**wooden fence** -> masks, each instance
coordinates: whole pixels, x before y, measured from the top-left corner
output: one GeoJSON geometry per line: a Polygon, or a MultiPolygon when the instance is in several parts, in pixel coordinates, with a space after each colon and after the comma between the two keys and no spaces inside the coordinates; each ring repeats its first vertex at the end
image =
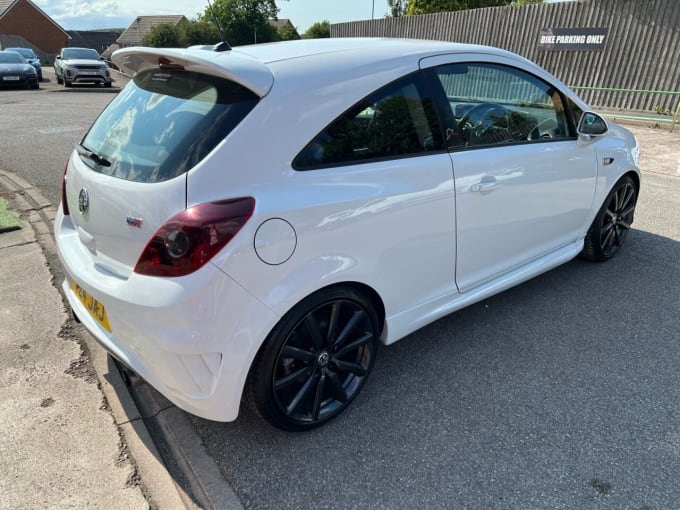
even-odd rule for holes
{"type": "Polygon", "coordinates": [[[580,95],[588,102],[601,108],[675,111],[679,96],[646,91],[680,91],[680,0],[580,0],[576,1],[520,6],[511,6],[333,24],[331,30],[331,37],[392,37],[442,40],[496,46],[522,55],[537,63],[569,85],[594,88],[599,90],[580,90],[580,95]],[[587,28],[601,27],[609,29],[603,51],[554,51],[538,49],[541,29],[553,28],[587,28]],[[602,89],[635,89],[643,92],[600,90],[602,89]]]}

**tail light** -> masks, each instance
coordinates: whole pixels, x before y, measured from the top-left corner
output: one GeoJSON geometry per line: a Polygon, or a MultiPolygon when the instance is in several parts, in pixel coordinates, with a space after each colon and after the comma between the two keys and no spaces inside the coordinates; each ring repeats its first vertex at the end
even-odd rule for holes
{"type": "Polygon", "coordinates": [[[192,273],[204,265],[234,237],[252,215],[255,204],[255,199],[250,196],[217,202],[200,204],[180,212],[171,218],[159,228],[147,245],[139,259],[134,270],[138,274],[153,276],[178,277],[192,273]]]}
{"type": "Polygon", "coordinates": [[[64,216],[70,215],[67,201],[66,190],[66,175],[68,168],[68,164],[69,160],[67,159],[65,166],[63,175],[62,180],[62,194],[61,199],[63,212],[64,216]]]}

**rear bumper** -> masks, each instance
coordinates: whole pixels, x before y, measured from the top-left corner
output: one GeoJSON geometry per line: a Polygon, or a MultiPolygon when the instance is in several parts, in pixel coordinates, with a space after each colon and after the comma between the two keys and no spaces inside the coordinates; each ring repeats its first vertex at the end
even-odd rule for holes
{"type": "Polygon", "coordinates": [[[251,363],[261,343],[278,319],[271,311],[213,265],[208,264],[193,274],[183,278],[157,278],[132,274],[125,279],[99,270],[73,228],[69,217],[64,217],[60,209],[55,220],[55,235],[59,256],[67,275],[62,288],[73,311],[85,327],[100,344],[116,358],[129,367],[179,407],[200,417],[220,421],[231,421],[237,417],[242,391],[251,363]],[[107,331],[90,313],[71,288],[73,280],[105,307],[112,332],[107,331]]]}

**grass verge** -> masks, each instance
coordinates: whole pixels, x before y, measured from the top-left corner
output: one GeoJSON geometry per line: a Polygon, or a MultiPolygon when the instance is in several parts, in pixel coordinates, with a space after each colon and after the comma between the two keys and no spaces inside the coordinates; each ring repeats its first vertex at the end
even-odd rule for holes
{"type": "Polygon", "coordinates": [[[4,199],[0,198],[0,234],[2,233],[20,229],[22,226],[21,222],[8,210],[8,204],[4,199]]]}

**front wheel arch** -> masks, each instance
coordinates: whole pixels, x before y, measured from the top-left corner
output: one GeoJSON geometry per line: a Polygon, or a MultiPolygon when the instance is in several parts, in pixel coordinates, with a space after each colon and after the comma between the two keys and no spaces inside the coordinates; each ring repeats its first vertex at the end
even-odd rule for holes
{"type": "Polygon", "coordinates": [[[640,185],[640,177],[637,172],[633,171],[629,171],[621,177],[626,177],[624,176],[630,177],[633,181],[635,186],[636,194],[637,199],[639,200],[640,185]]]}
{"type": "Polygon", "coordinates": [[[583,249],[580,256],[587,260],[602,262],[610,259],[617,253],[626,238],[634,219],[634,214],[639,196],[640,179],[636,172],[628,172],[619,178],[607,193],[585,236],[583,249]]]}

